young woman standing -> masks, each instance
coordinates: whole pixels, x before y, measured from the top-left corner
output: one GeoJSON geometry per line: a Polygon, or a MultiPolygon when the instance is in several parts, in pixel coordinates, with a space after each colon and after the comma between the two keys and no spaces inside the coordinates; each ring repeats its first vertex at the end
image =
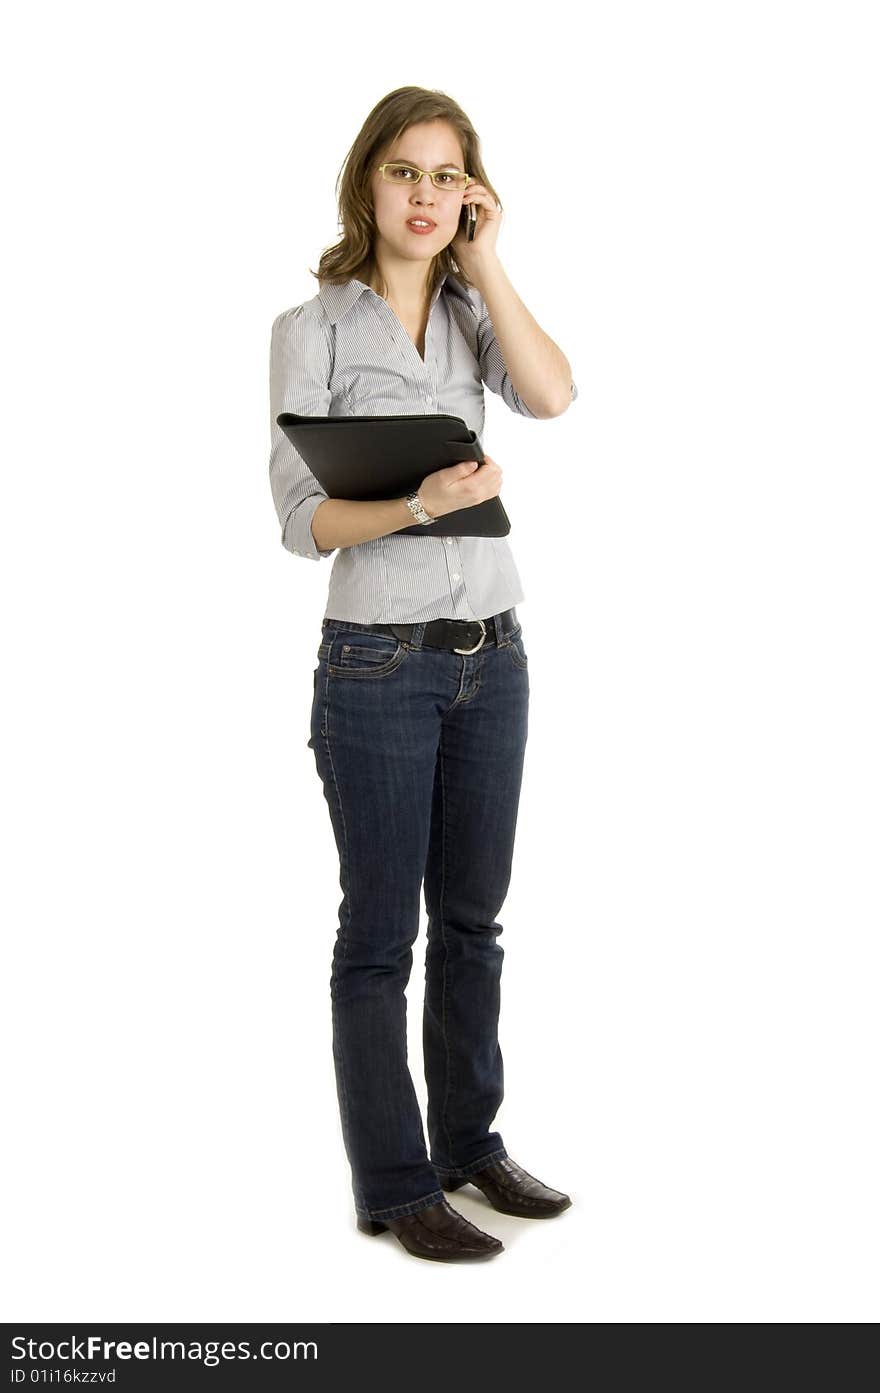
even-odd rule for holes
{"type": "Polygon", "coordinates": [[[342,1133],[351,1170],[357,1225],[366,1234],[391,1230],[413,1256],[447,1261],[490,1257],[504,1246],[452,1208],[443,1194],[470,1182],[501,1212],[534,1218],[559,1214],[572,1200],[528,1174],[510,1156],[492,1123],[503,1097],[503,1061],[498,1039],[502,958],[500,912],[509,887],[528,722],[528,661],[515,605],[525,597],[507,538],[397,534],[499,494],[502,473],[495,461],[461,463],[430,474],[410,496],[376,503],[329,498],[275,421],[283,410],[303,415],[454,414],[483,436],[485,384],[516,413],[540,420],[561,414],[577,395],[568,360],[530,315],[507,278],[495,250],[502,209],[481,165],[479,139],[462,109],[443,93],[408,86],[390,93],[372,110],[347,157],[339,196],[343,237],[319,261],[319,294],[275,319],[271,342],[271,486],[286,549],[315,561],[335,553],[318,655],[309,742],[324,789],[340,860],[341,905],[331,973],[333,1048],[342,1133]],[[407,1060],[406,1000],[423,883],[428,919],[423,1035],[428,1144],[407,1060]],[[472,242],[459,230],[462,210],[473,203],[479,212],[472,242]]]}

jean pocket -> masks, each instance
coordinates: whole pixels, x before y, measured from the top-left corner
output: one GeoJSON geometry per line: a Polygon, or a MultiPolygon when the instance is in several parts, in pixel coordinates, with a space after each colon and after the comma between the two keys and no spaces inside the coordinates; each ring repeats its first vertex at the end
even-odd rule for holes
{"type": "Polygon", "coordinates": [[[515,666],[525,669],[528,667],[528,658],[524,647],[522,635],[521,625],[511,636],[508,642],[504,646],[515,666]]]}
{"type": "Polygon", "coordinates": [[[408,650],[400,641],[391,636],[371,633],[364,631],[338,632],[331,642],[327,660],[329,673],[336,677],[373,679],[387,675],[396,670],[406,657],[408,650]]]}

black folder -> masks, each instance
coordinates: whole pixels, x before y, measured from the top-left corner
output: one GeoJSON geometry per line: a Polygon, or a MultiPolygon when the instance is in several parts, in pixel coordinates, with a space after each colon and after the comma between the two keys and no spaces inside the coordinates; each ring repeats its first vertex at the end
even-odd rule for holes
{"type": "MultiPolygon", "coordinates": [[[[402,497],[419,487],[426,475],[460,461],[474,459],[483,462],[484,455],[477,433],[471,430],[462,418],[449,414],[312,417],[283,412],[275,419],[328,496],[363,501],[374,501],[402,497]]],[[[446,514],[428,524],[414,523],[398,530],[392,535],[419,535],[506,536],[511,524],[498,496],[446,514]]]]}

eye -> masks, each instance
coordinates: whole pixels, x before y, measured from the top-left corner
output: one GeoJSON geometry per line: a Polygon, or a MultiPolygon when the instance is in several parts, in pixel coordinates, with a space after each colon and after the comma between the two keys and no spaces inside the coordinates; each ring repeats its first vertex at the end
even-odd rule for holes
{"type": "Polygon", "coordinates": [[[440,179],[449,182],[455,182],[456,179],[456,175],[446,172],[441,172],[438,176],[440,179]]]}
{"type": "Polygon", "coordinates": [[[403,165],[392,165],[391,172],[394,178],[400,181],[407,181],[416,175],[415,169],[411,167],[403,165]]]}

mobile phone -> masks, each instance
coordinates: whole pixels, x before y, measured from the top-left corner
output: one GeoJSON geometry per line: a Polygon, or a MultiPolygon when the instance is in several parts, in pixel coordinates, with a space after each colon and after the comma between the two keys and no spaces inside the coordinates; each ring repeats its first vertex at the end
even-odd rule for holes
{"type": "Polygon", "coordinates": [[[461,213],[459,231],[465,231],[466,241],[470,242],[473,240],[476,228],[477,214],[477,206],[474,202],[463,206],[461,213]]]}

